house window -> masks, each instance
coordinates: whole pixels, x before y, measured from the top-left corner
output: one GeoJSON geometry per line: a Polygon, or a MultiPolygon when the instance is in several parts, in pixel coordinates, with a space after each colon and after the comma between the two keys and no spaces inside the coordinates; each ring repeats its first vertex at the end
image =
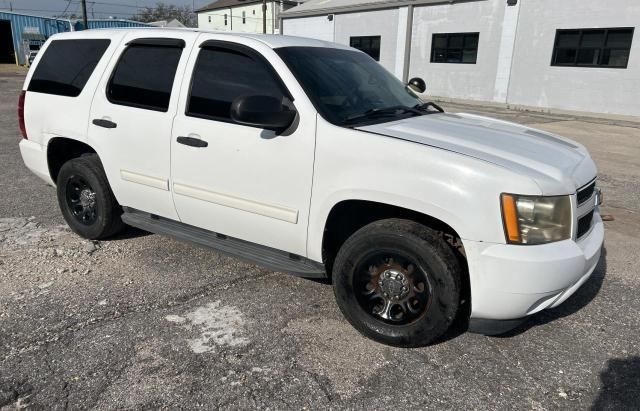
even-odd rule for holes
{"type": "Polygon", "coordinates": [[[208,22],[211,23],[211,16],[208,16],[208,22]]]}
{"type": "Polygon", "coordinates": [[[228,23],[227,20],[227,14],[224,14],[224,24],[226,27],[228,23]]]}
{"type": "Polygon", "coordinates": [[[477,64],[477,58],[479,39],[479,33],[441,33],[437,34],[433,34],[431,59],[431,63],[477,64]]]}
{"type": "Polygon", "coordinates": [[[255,10],[256,9],[252,10],[253,15],[255,15],[255,10]]]}
{"type": "Polygon", "coordinates": [[[607,29],[585,29],[557,30],[552,60],[552,66],[608,67],[613,68],[627,68],[634,31],[634,28],[611,28],[607,29]]]}
{"type": "Polygon", "coordinates": [[[242,24],[245,24],[246,22],[246,13],[244,10],[242,13],[242,24]]]}
{"type": "Polygon", "coordinates": [[[362,36],[358,37],[350,37],[350,46],[360,50],[367,54],[375,60],[379,62],[380,56],[380,52],[381,36],[362,36]]]}

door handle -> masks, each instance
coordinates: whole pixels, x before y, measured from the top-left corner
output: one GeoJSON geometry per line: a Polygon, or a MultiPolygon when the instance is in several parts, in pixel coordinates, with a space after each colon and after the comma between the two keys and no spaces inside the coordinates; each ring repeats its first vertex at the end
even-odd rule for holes
{"type": "Polygon", "coordinates": [[[103,119],[93,119],[92,123],[97,126],[105,128],[112,129],[117,127],[116,123],[109,120],[103,119]]]}
{"type": "Polygon", "coordinates": [[[176,139],[178,143],[194,147],[203,148],[208,146],[208,142],[205,141],[197,138],[191,137],[180,136],[176,139]]]}

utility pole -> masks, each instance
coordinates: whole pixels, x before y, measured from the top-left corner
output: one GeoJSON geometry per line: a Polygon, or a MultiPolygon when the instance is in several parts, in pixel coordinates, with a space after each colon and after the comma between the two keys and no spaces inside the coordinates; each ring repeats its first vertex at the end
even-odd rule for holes
{"type": "Polygon", "coordinates": [[[267,32],[267,16],[266,18],[267,5],[266,0],[263,0],[262,2],[263,20],[263,33],[266,34],[267,32]]]}
{"type": "Polygon", "coordinates": [[[87,14],[86,5],[86,0],[81,0],[82,9],[82,13],[84,29],[87,30],[88,28],[87,14]]]}

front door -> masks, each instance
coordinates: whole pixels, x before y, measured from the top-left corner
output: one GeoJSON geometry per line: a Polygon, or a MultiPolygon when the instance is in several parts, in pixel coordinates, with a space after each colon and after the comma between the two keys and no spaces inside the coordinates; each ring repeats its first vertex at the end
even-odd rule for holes
{"type": "MultiPolygon", "coordinates": [[[[185,81],[181,96],[180,108],[174,123],[172,141],[172,174],[175,204],[182,222],[241,239],[301,255],[306,255],[306,233],[311,192],[315,135],[315,112],[298,108],[298,117],[291,128],[282,133],[237,124],[230,117],[230,105],[237,97],[249,95],[268,95],[282,100],[283,104],[296,104],[290,90],[264,56],[272,62],[278,58],[273,50],[263,45],[259,54],[253,47],[260,46],[259,42],[247,39],[245,45],[221,41],[203,41],[216,35],[204,35],[198,40],[200,50],[192,55],[187,71],[192,73],[191,81],[185,81]]],[[[278,70],[286,69],[280,60],[278,70]]]]}
{"type": "Polygon", "coordinates": [[[198,33],[177,32],[166,38],[151,37],[142,30],[126,36],[105,72],[97,89],[92,105],[88,135],[90,145],[95,148],[102,162],[110,184],[119,204],[177,220],[175,208],[169,188],[170,168],[170,141],[172,124],[176,111],[180,87],[189,52],[198,33]]]}

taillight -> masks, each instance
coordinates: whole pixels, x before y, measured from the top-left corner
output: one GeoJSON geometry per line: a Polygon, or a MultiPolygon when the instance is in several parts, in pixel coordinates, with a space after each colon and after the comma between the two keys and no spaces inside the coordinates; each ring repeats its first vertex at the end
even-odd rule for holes
{"type": "Polygon", "coordinates": [[[23,90],[20,95],[19,97],[17,110],[18,112],[18,118],[20,131],[23,138],[25,139],[29,138],[27,136],[24,115],[24,109],[26,92],[23,90]]]}

